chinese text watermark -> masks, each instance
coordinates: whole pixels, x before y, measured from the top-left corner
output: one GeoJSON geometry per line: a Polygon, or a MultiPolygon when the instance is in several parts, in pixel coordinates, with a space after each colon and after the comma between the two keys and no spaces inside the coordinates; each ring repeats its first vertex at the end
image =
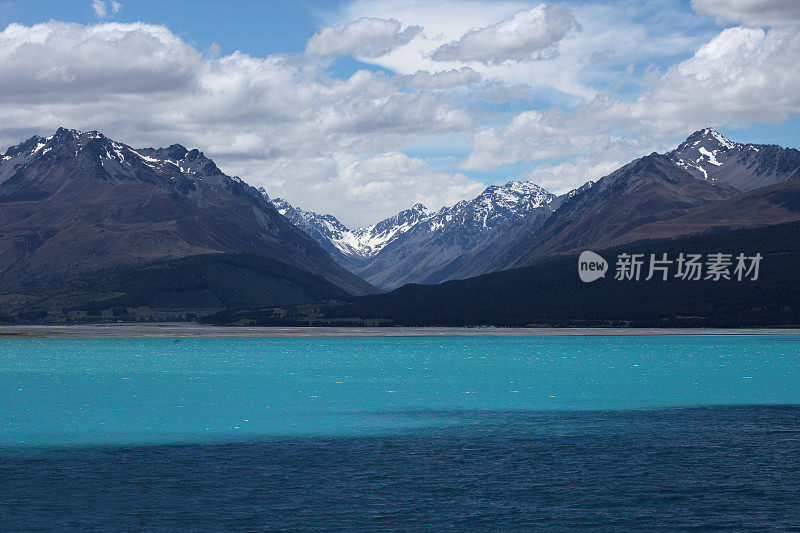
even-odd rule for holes
{"type": "MultiPolygon", "coordinates": [[[[620,253],[616,256],[614,281],[641,281],[677,279],[691,281],[707,280],[714,281],[726,280],[745,281],[758,281],[762,256],[759,252],[753,255],[721,253],[697,254],[680,252],[676,257],[668,254],[620,253]]],[[[590,282],[605,276],[609,266],[604,258],[595,252],[585,251],[580,254],[578,267],[580,279],[585,282],[590,282]]]]}

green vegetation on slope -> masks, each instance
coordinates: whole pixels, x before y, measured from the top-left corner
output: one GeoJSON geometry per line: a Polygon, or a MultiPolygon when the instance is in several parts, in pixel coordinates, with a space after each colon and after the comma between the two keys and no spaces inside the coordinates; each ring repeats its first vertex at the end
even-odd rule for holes
{"type": "Polygon", "coordinates": [[[149,319],[189,319],[223,309],[283,308],[323,301],[351,299],[346,292],[322,278],[281,262],[255,255],[239,254],[208,254],[172,260],[162,260],[137,268],[120,268],[77,282],[0,295],[0,322],[48,322],[149,319]]]}
{"type": "Polygon", "coordinates": [[[354,298],[325,280],[285,264],[258,256],[235,254],[212,254],[158,262],[137,268],[119,269],[79,282],[0,296],[0,321],[28,323],[134,320],[199,320],[206,323],[234,325],[429,326],[506,326],[775,327],[800,325],[800,222],[755,229],[717,232],[681,239],[642,243],[599,252],[610,262],[607,277],[588,284],[578,280],[576,255],[555,258],[526,267],[432,286],[408,285],[389,293],[354,298]],[[688,281],[684,280],[614,281],[615,256],[619,253],[666,254],[673,259],[680,253],[763,254],[759,280],[688,281]]]}
{"type": "MultiPolygon", "coordinates": [[[[356,323],[367,320],[402,326],[536,326],[737,327],[800,326],[800,222],[763,228],[710,233],[694,237],[638,244],[599,252],[610,262],[607,277],[591,283],[582,283],[577,276],[577,255],[553,259],[530,266],[432,286],[407,285],[387,294],[364,296],[349,302],[315,306],[307,322],[320,325],[342,321],[356,323]],[[673,259],[680,253],[762,253],[760,277],[757,281],[690,281],[686,280],[644,281],[648,270],[645,264],[641,281],[616,281],[614,277],[616,254],[623,253],[666,254],[673,259]]],[[[231,323],[232,316],[208,316],[209,323],[231,323]]],[[[250,323],[258,323],[258,313],[249,312],[250,323]]]]}

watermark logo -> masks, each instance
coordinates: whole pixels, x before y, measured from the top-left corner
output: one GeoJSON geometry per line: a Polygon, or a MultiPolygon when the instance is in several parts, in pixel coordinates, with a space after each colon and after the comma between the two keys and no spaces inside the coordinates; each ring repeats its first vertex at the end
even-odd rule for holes
{"type": "Polygon", "coordinates": [[[596,253],[591,251],[584,251],[579,255],[578,270],[580,279],[584,282],[592,282],[602,277],[605,277],[605,274],[608,270],[608,263],[603,257],[596,253]]]}
{"type": "MultiPolygon", "coordinates": [[[[670,279],[689,281],[718,281],[722,280],[755,281],[759,280],[760,266],[763,257],[759,252],[752,255],[723,253],[696,254],[683,252],[671,257],[668,253],[656,254],[639,254],[619,253],[616,258],[614,281],[648,281],[653,280],[666,281],[670,279]]],[[[580,254],[578,267],[580,279],[584,282],[591,282],[604,277],[609,265],[602,256],[592,251],[585,251],[580,254]]]]}

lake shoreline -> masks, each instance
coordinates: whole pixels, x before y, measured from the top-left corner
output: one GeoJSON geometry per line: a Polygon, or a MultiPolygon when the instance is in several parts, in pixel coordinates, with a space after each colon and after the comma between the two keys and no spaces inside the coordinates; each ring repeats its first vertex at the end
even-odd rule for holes
{"type": "Polygon", "coordinates": [[[14,325],[0,326],[0,339],[45,339],[162,338],[234,338],[345,337],[504,337],[559,336],[709,335],[800,335],[800,329],[760,328],[740,328],[734,329],[712,328],[506,328],[484,327],[465,328],[455,327],[239,327],[207,326],[189,323],[150,323],[146,324],[87,324],[62,326],[50,325],[14,325]]]}

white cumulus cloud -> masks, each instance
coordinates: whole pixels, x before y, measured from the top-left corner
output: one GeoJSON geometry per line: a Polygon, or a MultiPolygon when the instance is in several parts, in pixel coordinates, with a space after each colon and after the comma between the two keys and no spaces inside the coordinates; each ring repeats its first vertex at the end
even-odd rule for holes
{"type": "Polygon", "coordinates": [[[463,67],[459,69],[454,69],[433,73],[426,71],[418,71],[412,75],[406,75],[401,77],[403,82],[416,87],[432,89],[445,89],[474,84],[480,81],[481,77],[477,72],[469,67],[463,67]]]}
{"type": "Polygon", "coordinates": [[[791,28],[776,28],[770,29],[735,27],[726,29],[696,52],[694,56],[669,69],[639,101],[639,113],[646,119],[648,106],[652,106],[663,120],[673,117],[677,120],[691,123],[699,120],[738,125],[756,122],[765,123],[780,123],[800,111],[800,71],[796,68],[800,60],[800,33],[791,28]]]}
{"type": "Polygon", "coordinates": [[[95,13],[98,18],[105,18],[107,13],[106,5],[104,0],[93,0],[91,5],[95,13]]]}
{"type": "Polygon", "coordinates": [[[557,43],[563,39],[570,30],[579,27],[569,10],[560,6],[541,4],[531,9],[519,11],[512,16],[494,24],[466,33],[457,40],[441,46],[431,55],[434,61],[475,61],[488,64],[498,64],[507,60],[524,61],[552,54],[557,43]]]}
{"type": "Polygon", "coordinates": [[[423,0],[353,0],[327,22],[335,24],[364,17],[399,19],[406,24],[424,26],[424,32],[407,44],[369,62],[399,74],[412,75],[419,71],[437,73],[469,66],[487,82],[513,87],[526,87],[528,96],[542,96],[552,101],[554,94],[570,105],[598,95],[597,81],[612,84],[627,65],[647,64],[690,55],[713,34],[707,23],[684,6],[668,0],[655,0],[656,7],[644,2],[626,3],[624,9],[614,2],[570,3],[568,8],[521,0],[442,0],[435,2],[423,0]],[[459,58],[434,60],[434,54],[455,43],[474,41],[468,34],[487,45],[475,53],[473,60],[459,58]],[[522,20],[527,31],[513,32],[515,17],[522,20]],[[556,42],[549,42],[569,24],[572,29],[556,42]],[[554,15],[548,24],[545,12],[562,14],[561,22],[554,15]],[[591,63],[598,53],[603,54],[609,61],[591,63]],[[524,59],[503,61],[506,56],[524,59]],[[658,20],[651,20],[657,7],[658,20]],[[543,17],[543,24],[537,24],[539,16],[543,17]],[[495,42],[492,32],[499,34],[495,42]]]}
{"type": "MultiPolygon", "coordinates": [[[[384,215],[384,211],[364,207],[365,195],[356,191],[378,190],[396,200],[390,205],[401,208],[408,197],[408,168],[399,165],[380,182],[338,178],[340,169],[427,139],[472,129],[473,117],[440,90],[411,85],[401,76],[361,70],[344,79],[332,77],[321,65],[302,56],[281,54],[258,58],[239,52],[219,57],[202,53],[164,27],[142,23],[126,24],[109,23],[89,25],[50,22],[29,27],[13,23],[0,32],[0,144],[10,146],[34,134],[48,134],[60,126],[105,132],[108,136],[135,146],[166,146],[176,142],[201,149],[223,169],[305,208],[326,204],[332,214],[355,213],[351,218],[361,224],[375,221],[364,217],[384,215]]],[[[455,173],[454,178],[419,170],[419,200],[432,205],[471,193],[474,183],[455,173]]],[[[376,197],[369,201],[389,202],[376,197]]],[[[441,87],[444,81],[429,83],[441,87]]]]}
{"type": "Polygon", "coordinates": [[[359,212],[343,213],[341,220],[352,227],[362,226],[368,221],[374,221],[389,217],[416,203],[422,203],[431,209],[437,209],[445,205],[452,205],[467,197],[474,197],[484,189],[485,185],[469,179],[462,174],[431,171],[422,159],[408,156],[399,152],[392,152],[353,162],[340,169],[334,180],[328,182],[327,187],[331,196],[343,196],[342,200],[349,204],[361,206],[359,212]]]}
{"type": "Polygon", "coordinates": [[[139,23],[126,24],[110,23],[86,26],[72,23],[50,22],[29,27],[11,23],[0,34],[0,92],[4,99],[29,99],[46,103],[45,93],[57,100],[98,95],[148,93],[186,88],[191,82],[199,65],[199,57],[195,49],[173,34],[165,27],[139,23]]]}
{"type": "Polygon", "coordinates": [[[699,13],[710,15],[719,23],[739,23],[749,26],[780,26],[800,24],[800,3],[796,0],[692,0],[692,7],[699,13]]]}
{"type": "Polygon", "coordinates": [[[734,27],[724,30],[703,46],[691,57],[669,68],[662,74],[654,73],[642,94],[633,100],[624,100],[611,95],[601,95],[569,112],[554,108],[544,111],[529,110],[519,113],[504,126],[483,128],[474,135],[472,152],[461,164],[467,170],[489,170],[520,162],[531,163],[563,158],[586,158],[590,161],[626,161],[655,149],[664,150],[690,132],[706,126],[723,127],[744,127],[757,123],[778,124],[800,113],[800,71],[795,67],[800,61],[800,34],[788,28],[769,29],[734,27]]]}
{"type": "Polygon", "coordinates": [[[630,160],[602,159],[580,157],[572,160],[555,164],[545,163],[532,168],[530,172],[516,179],[519,180],[530,180],[542,187],[556,194],[562,194],[579,187],[591,180],[595,181],[626,164],[630,160]]]}
{"type": "Polygon", "coordinates": [[[364,17],[337,27],[327,27],[317,33],[309,39],[306,49],[306,54],[311,56],[326,57],[345,55],[352,55],[365,58],[375,58],[385,55],[394,49],[407,44],[421,32],[422,28],[418,26],[409,26],[401,31],[402,23],[395,19],[386,19],[364,17]]]}
{"type": "Polygon", "coordinates": [[[122,9],[122,5],[119,1],[115,0],[111,0],[109,3],[104,0],[92,0],[91,6],[97,18],[104,19],[107,17],[110,5],[110,9],[113,14],[117,14],[122,9]]]}

